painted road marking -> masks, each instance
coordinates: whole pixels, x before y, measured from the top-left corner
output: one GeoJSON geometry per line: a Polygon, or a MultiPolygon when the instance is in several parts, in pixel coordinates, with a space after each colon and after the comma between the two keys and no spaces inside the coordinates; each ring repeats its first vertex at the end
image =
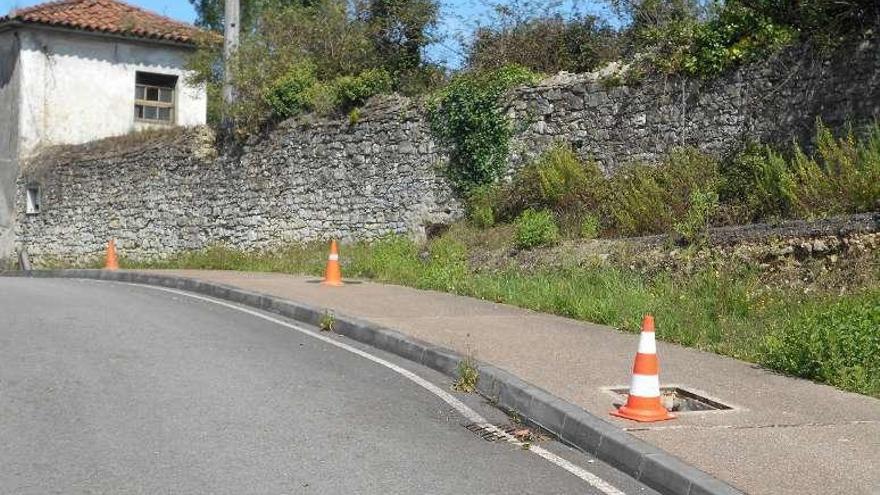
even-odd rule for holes
{"type": "MultiPolygon", "coordinates": [[[[503,438],[508,442],[524,448],[524,443],[490,423],[478,413],[446,391],[412,372],[393,363],[362,350],[307,329],[244,307],[178,290],[139,284],[126,284],[166,292],[207,302],[245,313],[296,331],[357,355],[391,370],[408,379],[441,399],[470,421],[503,438]]],[[[625,495],[622,491],[591,472],[539,446],[529,445],[528,451],[537,455],[576,476],[606,495],[625,495]]]]}

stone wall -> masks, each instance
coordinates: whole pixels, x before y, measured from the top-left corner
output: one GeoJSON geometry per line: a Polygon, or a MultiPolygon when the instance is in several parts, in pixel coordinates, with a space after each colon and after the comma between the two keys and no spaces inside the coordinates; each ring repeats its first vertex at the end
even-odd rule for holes
{"type": "Polygon", "coordinates": [[[510,95],[507,108],[519,131],[512,147],[511,164],[517,167],[558,139],[572,143],[583,157],[596,159],[608,171],[633,160],[651,161],[663,156],[672,146],[693,146],[720,156],[749,138],[772,143],[787,143],[793,139],[808,143],[818,117],[834,129],[849,123],[860,125],[880,117],[880,47],[876,41],[844,47],[832,54],[819,54],[805,47],[798,47],[712,81],[700,81],[677,78],[658,79],[631,87],[611,87],[596,74],[573,75],[561,74],[533,88],[521,88],[510,95]]]}
{"type": "MultiPolygon", "coordinates": [[[[262,248],[299,240],[373,238],[389,233],[423,234],[427,225],[450,221],[461,214],[461,208],[439,171],[446,157],[434,145],[421,104],[399,97],[374,98],[363,110],[360,122],[303,118],[285,122],[269,134],[255,139],[236,153],[213,156],[213,147],[195,132],[129,138],[141,143],[127,143],[123,139],[46,153],[27,164],[18,183],[16,241],[38,259],[75,258],[100,253],[108,237],[117,237],[125,255],[148,258],[221,243],[240,248],[262,248]],[[29,182],[42,185],[44,209],[38,216],[24,213],[24,188],[29,182]]],[[[819,117],[834,128],[849,122],[858,125],[880,117],[880,50],[867,42],[826,58],[801,47],[707,83],[674,78],[650,81],[634,87],[611,87],[595,75],[557,75],[534,87],[511,91],[503,103],[517,131],[509,162],[513,171],[558,139],[572,144],[584,157],[597,159],[608,173],[628,161],[657,159],[674,146],[690,145],[721,155],[750,138],[779,143],[808,137],[819,117]]]]}
{"type": "Polygon", "coordinates": [[[393,98],[377,101],[364,110],[358,123],[322,120],[286,122],[266,137],[256,139],[234,155],[213,156],[212,138],[205,128],[103,140],[88,146],[57,148],[27,163],[18,184],[17,246],[26,248],[34,261],[80,259],[101,253],[108,238],[116,237],[124,255],[140,258],[154,258],[170,253],[222,244],[245,249],[270,247],[289,241],[335,238],[373,238],[391,233],[420,233],[432,222],[447,222],[460,212],[447,184],[434,171],[441,157],[432,146],[422,115],[408,100],[393,98]],[[29,184],[41,185],[43,210],[34,216],[24,213],[24,189],[29,184]]]}

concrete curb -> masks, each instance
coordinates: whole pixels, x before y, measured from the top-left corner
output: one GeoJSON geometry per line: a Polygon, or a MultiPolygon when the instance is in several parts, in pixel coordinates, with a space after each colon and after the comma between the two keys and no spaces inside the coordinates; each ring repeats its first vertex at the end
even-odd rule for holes
{"type": "MultiPolygon", "coordinates": [[[[617,468],[661,493],[672,495],[726,495],[743,493],[722,481],[635,437],[613,425],[503,370],[488,364],[478,363],[479,375],[478,392],[497,403],[500,408],[516,412],[528,422],[547,430],[563,441],[617,468]]],[[[25,272],[2,272],[0,276],[91,279],[146,284],[183,290],[233,302],[274,313],[317,327],[325,311],[319,308],[229,286],[190,278],[130,271],[74,270],[46,270],[25,272]]],[[[397,355],[453,377],[457,376],[457,365],[465,358],[454,352],[361,319],[333,313],[336,319],[334,331],[347,337],[397,355]]]]}

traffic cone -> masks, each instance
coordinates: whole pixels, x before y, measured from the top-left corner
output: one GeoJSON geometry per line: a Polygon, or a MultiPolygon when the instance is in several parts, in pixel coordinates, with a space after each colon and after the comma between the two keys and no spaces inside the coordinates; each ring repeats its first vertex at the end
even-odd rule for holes
{"type": "Polygon", "coordinates": [[[115,239],[111,239],[107,244],[105,270],[118,270],[119,268],[117,256],[116,252],[115,239]]]}
{"type": "Polygon", "coordinates": [[[672,419],[675,417],[664,408],[661,402],[659,379],[659,363],[656,352],[655,331],[653,315],[646,315],[643,321],[638,350],[635,360],[632,379],[626,404],[610,414],[623,418],[643,422],[652,422],[672,419]]]}
{"type": "Polygon", "coordinates": [[[337,242],[332,239],[330,246],[330,251],[324,277],[322,284],[330,286],[342,286],[343,284],[338,252],[337,242]]]}

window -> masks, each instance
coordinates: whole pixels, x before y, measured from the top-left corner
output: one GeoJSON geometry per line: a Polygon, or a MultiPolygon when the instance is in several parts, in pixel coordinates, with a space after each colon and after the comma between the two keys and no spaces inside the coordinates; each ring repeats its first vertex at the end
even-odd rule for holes
{"type": "Polygon", "coordinates": [[[41,195],[41,190],[39,185],[29,185],[26,189],[26,214],[35,215],[40,213],[42,200],[41,195]]]}
{"type": "Polygon", "coordinates": [[[165,124],[174,124],[175,96],[175,90],[177,82],[177,76],[173,76],[140,72],[136,72],[135,102],[135,120],[145,122],[165,124]]]}

